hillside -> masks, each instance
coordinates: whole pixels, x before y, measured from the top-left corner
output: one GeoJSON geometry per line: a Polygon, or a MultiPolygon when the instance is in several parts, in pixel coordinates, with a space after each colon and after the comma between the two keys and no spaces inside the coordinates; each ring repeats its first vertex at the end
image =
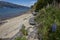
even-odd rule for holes
{"type": "Polygon", "coordinates": [[[16,8],[22,8],[20,7],[25,8],[30,8],[25,6],[24,6],[11,3],[3,1],[0,1],[0,7],[5,7],[16,8]]]}
{"type": "Polygon", "coordinates": [[[34,6],[35,8],[35,12],[38,12],[36,17],[35,18],[36,23],[37,21],[37,26],[36,26],[38,30],[37,33],[38,31],[38,39],[41,40],[60,40],[60,0],[37,0],[37,2],[34,6]],[[35,7],[35,5],[36,5],[36,6],[35,7]]]}

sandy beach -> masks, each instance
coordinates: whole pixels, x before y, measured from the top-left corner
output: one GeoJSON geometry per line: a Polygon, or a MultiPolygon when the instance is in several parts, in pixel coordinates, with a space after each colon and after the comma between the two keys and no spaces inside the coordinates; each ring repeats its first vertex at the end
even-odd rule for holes
{"type": "Polygon", "coordinates": [[[19,31],[23,23],[26,27],[27,29],[29,26],[28,21],[32,16],[31,12],[28,12],[24,14],[10,19],[5,20],[6,22],[6,23],[0,26],[0,38],[10,38],[14,36],[18,31],[19,33],[19,31]]]}

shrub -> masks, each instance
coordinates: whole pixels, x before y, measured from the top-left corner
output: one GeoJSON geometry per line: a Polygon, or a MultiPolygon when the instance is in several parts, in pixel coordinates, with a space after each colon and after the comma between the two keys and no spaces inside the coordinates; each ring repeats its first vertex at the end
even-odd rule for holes
{"type": "Polygon", "coordinates": [[[26,30],[24,25],[23,25],[21,30],[19,30],[23,33],[22,34],[26,36],[27,34],[28,36],[28,31],[26,30]]]}
{"type": "Polygon", "coordinates": [[[18,37],[14,40],[27,40],[26,37],[18,37]]]}

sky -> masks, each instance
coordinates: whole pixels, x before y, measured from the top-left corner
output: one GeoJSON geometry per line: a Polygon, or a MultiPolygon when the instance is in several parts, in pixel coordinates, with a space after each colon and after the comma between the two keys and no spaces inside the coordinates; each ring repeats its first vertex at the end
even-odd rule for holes
{"type": "Polygon", "coordinates": [[[30,7],[30,6],[34,4],[37,0],[0,0],[0,1],[4,1],[16,4],[26,6],[30,7]]]}

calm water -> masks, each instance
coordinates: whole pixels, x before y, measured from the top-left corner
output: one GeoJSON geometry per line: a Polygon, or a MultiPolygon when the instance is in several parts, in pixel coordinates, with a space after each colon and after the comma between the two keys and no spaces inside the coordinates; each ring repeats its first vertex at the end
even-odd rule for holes
{"type": "Polygon", "coordinates": [[[30,9],[26,8],[0,8],[0,18],[4,18],[3,19],[14,17],[20,15],[24,12],[28,11],[30,9]]]}

